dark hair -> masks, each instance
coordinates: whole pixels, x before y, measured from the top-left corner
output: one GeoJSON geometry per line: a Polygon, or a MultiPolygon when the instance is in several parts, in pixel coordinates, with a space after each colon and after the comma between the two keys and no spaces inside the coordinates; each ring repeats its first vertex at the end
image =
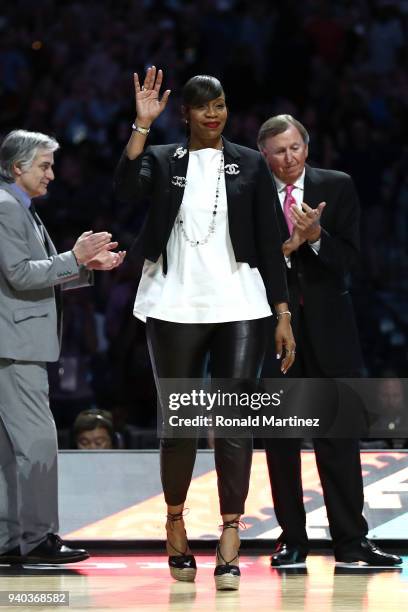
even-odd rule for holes
{"type": "Polygon", "coordinates": [[[259,149],[263,147],[265,140],[269,137],[278,135],[284,132],[293,125],[298,130],[305,144],[308,145],[309,141],[309,135],[305,127],[291,115],[287,114],[281,114],[270,118],[264,122],[260,128],[258,135],[257,142],[259,149]]]}
{"type": "Polygon", "coordinates": [[[79,434],[84,431],[91,431],[99,427],[104,428],[107,430],[113,442],[114,431],[111,412],[106,410],[92,409],[85,410],[78,414],[73,425],[73,432],[75,440],[79,434]]]}
{"type": "Polygon", "coordinates": [[[224,92],[220,81],[215,77],[207,75],[196,75],[188,80],[184,86],[182,92],[182,103],[184,107],[195,107],[208,102],[224,95],[224,92]]]}

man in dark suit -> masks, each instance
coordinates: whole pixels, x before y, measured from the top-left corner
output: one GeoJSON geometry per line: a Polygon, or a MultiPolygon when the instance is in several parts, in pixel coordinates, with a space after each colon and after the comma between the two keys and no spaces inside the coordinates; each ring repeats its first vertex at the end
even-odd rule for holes
{"type": "MultiPolygon", "coordinates": [[[[293,330],[297,344],[297,358],[289,376],[306,378],[361,377],[362,361],[356,324],[347,285],[347,276],[359,254],[359,203],[351,177],[341,172],[312,168],[306,165],[309,137],[305,127],[290,115],[278,115],[267,120],[260,128],[257,145],[266,159],[275,178],[281,206],[278,211],[284,243],[283,251],[286,258],[293,330]]],[[[371,565],[394,565],[402,562],[398,556],[385,553],[366,539],[368,528],[362,513],[364,501],[358,438],[315,438],[314,445],[317,465],[323,490],[336,561],[345,562],[362,561],[371,565]]],[[[275,511],[282,532],[271,560],[273,566],[294,565],[305,561],[308,551],[308,542],[301,476],[301,440],[297,438],[265,439],[266,453],[275,511]]],[[[275,374],[266,361],[264,378],[275,374]]]]}
{"type": "Polygon", "coordinates": [[[60,350],[62,319],[60,290],[90,285],[92,269],[109,270],[121,263],[125,253],[111,253],[118,243],[110,243],[111,234],[85,232],[78,239],[71,250],[58,254],[34,207],[33,198],[46,195],[49,182],[53,180],[54,152],[60,147],[56,141],[44,134],[15,129],[3,141],[0,147],[0,511],[0,563],[66,563],[80,561],[90,556],[85,550],[70,548],[58,535],[57,440],[54,420],[49,408],[46,361],[57,361],[60,350]]]}

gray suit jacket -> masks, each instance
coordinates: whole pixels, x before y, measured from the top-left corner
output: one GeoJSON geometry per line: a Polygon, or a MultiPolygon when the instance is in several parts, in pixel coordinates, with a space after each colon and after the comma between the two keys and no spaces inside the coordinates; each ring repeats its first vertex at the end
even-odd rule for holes
{"type": "Polygon", "coordinates": [[[76,288],[90,284],[92,275],[84,266],[78,266],[72,251],[58,254],[45,228],[44,233],[49,255],[36,222],[30,212],[12,191],[9,184],[0,182],[0,358],[28,361],[57,361],[60,353],[61,323],[62,317],[57,317],[57,306],[54,287],[59,284],[63,288],[76,288]]]}

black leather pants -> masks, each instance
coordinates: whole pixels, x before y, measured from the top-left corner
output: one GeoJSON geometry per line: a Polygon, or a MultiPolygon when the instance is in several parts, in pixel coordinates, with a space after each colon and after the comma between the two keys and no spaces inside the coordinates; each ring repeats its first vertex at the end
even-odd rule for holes
{"type": "MultiPolygon", "coordinates": [[[[158,392],[161,378],[203,378],[208,355],[210,360],[210,369],[212,378],[238,378],[257,379],[260,374],[268,341],[270,325],[269,317],[255,320],[205,324],[177,323],[148,318],[146,328],[148,345],[158,392]]],[[[248,491],[252,454],[252,439],[215,438],[215,462],[218,480],[218,489],[221,514],[242,514],[248,491]]],[[[197,449],[197,439],[173,438],[161,439],[161,475],[165,499],[167,505],[178,505],[184,503],[191,480],[197,449]]]]}

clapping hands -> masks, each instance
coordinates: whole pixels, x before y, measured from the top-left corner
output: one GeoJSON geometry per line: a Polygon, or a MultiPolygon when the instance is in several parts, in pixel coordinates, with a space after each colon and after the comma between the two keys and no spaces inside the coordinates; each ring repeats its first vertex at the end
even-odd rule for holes
{"type": "Polygon", "coordinates": [[[291,236],[283,245],[282,250],[284,255],[288,257],[292,252],[297,250],[305,241],[314,242],[320,238],[321,231],[320,220],[322,212],[326,205],[326,202],[321,202],[315,210],[303,202],[301,209],[293,205],[290,210],[290,217],[293,224],[293,231],[291,236]]]}
{"type": "Polygon", "coordinates": [[[107,232],[103,232],[93,233],[93,231],[86,231],[78,238],[72,250],[79,265],[86,265],[88,269],[105,271],[114,269],[122,263],[126,255],[126,251],[111,252],[118,247],[118,242],[111,242],[112,235],[107,232]]]}
{"type": "MultiPolygon", "coordinates": [[[[92,270],[107,271],[114,269],[122,264],[126,255],[126,251],[113,252],[107,249],[99,252],[92,260],[87,263],[87,268],[92,270]]],[[[113,243],[117,245],[117,243],[113,243]]]]}

